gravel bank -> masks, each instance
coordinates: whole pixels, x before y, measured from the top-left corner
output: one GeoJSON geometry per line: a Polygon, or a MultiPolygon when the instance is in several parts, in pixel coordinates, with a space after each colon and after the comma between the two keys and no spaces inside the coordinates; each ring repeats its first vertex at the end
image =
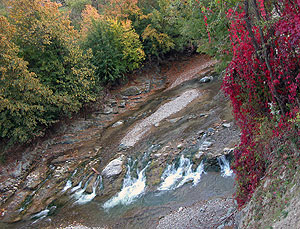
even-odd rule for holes
{"type": "Polygon", "coordinates": [[[210,200],[205,202],[201,202],[189,207],[180,207],[177,211],[173,212],[166,216],[160,219],[157,229],[175,229],[199,228],[203,229],[210,228],[235,228],[235,210],[236,208],[233,199],[229,198],[225,199],[219,198],[218,199],[210,200]]]}

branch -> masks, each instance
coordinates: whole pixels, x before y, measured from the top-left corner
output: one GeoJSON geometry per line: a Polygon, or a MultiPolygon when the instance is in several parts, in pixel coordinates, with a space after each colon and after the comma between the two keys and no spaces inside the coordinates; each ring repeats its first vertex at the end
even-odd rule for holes
{"type": "Polygon", "coordinates": [[[244,17],[246,24],[246,28],[249,33],[249,35],[255,48],[257,57],[261,63],[263,63],[260,56],[258,54],[260,50],[260,48],[255,38],[254,34],[252,30],[251,20],[249,14],[249,5],[248,0],[246,0],[244,1],[244,5],[245,17],[244,17]]]}

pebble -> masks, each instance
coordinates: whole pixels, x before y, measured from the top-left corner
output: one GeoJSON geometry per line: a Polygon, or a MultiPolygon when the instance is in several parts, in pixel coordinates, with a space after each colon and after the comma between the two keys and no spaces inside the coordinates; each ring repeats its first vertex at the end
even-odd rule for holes
{"type": "Polygon", "coordinates": [[[213,80],[213,77],[211,76],[206,76],[200,79],[200,83],[207,83],[213,80]]]}
{"type": "Polygon", "coordinates": [[[184,146],[182,144],[178,144],[177,147],[179,149],[180,149],[184,146]]]}
{"type": "Polygon", "coordinates": [[[116,127],[124,124],[124,121],[122,120],[120,120],[118,121],[112,125],[112,127],[116,127]]]}
{"type": "Polygon", "coordinates": [[[121,101],[118,107],[121,108],[125,108],[126,104],[126,102],[124,100],[122,103],[121,101]]]}
{"type": "Polygon", "coordinates": [[[226,128],[230,128],[231,124],[229,123],[225,123],[221,125],[226,128]]]}
{"type": "Polygon", "coordinates": [[[214,130],[213,128],[208,128],[207,132],[211,133],[215,131],[214,130]]]}

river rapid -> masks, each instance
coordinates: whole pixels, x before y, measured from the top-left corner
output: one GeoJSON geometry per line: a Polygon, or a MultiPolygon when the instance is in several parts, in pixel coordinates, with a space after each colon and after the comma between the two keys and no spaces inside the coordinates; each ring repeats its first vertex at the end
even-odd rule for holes
{"type": "Polygon", "coordinates": [[[136,77],[126,85],[112,92],[98,110],[92,112],[85,117],[74,120],[70,123],[64,124],[54,137],[25,150],[22,161],[18,163],[14,162],[2,169],[1,178],[7,181],[2,183],[3,189],[10,187],[9,178],[12,183],[19,182],[16,189],[2,203],[3,210],[0,228],[169,228],[235,228],[234,214],[236,209],[232,196],[234,192],[234,175],[230,167],[230,163],[234,146],[238,143],[239,131],[233,120],[230,103],[221,91],[221,77],[212,71],[215,62],[207,57],[198,55],[168,64],[157,71],[152,70],[138,72],[136,77]],[[17,175],[16,169],[21,162],[21,169],[17,175]],[[31,161],[26,165],[25,160],[31,161]],[[37,158],[38,153],[43,154],[37,158]]]}

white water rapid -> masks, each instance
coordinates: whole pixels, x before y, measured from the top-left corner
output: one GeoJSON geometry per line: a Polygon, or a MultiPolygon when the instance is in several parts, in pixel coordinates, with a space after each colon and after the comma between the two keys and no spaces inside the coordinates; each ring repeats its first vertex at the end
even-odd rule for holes
{"type": "Polygon", "coordinates": [[[96,197],[96,193],[97,187],[101,184],[102,180],[102,177],[99,175],[98,175],[95,182],[94,183],[92,189],[92,193],[89,194],[83,193],[77,200],[76,202],[75,200],[75,204],[79,204],[80,205],[85,204],[89,202],[95,198],[96,197]]]}
{"type": "MultiPolygon", "coordinates": [[[[127,165],[127,172],[123,182],[123,185],[122,190],[113,197],[104,203],[103,206],[104,209],[109,209],[121,204],[124,205],[128,205],[135,201],[138,198],[144,194],[146,185],[146,180],[145,171],[148,167],[149,163],[139,172],[137,168],[137,172],[138,176],[137,178],[132,177],[131,174],[131,169],[130,165],[127,165]]],[[[134,162],[133,165],[135,164],[134,162]]]]}
{"type": "Polygon", "coordinates": [[[193,182],[193,186],[199,183],[202,173],[204,173],[204,165],[202,161],[199,166],[198,166],[194,172],[192,169],[193,164],[191,163],[190,159],[186,158],[182,155],[180,159],[178,168],[176,168],[175,163],[171,165],[168,165],[161,178],[162,182],[158,189],[158,190],[163,191],[175,189],[182,186],[183,185],[188,182],[193,182]]]}
{"type": "Polygon", "coordinates": [[[228,160],[226,159],[225,155],[223,155],[217,158],[217,159],[221,169],[221,173],[223,177],[228,177],[233,175],[233,172],[231,168],[230,169],[230,164],[228,160]]]}
{"type": "Polygon", "coordinates": [[[71,176],[69,180],[67,180],[66,184],[63,189],[62,192],[64,192],[71,188],[72,186],[72,181],[71,180],[73,176],[77,173],[77,169],[76,169],[71,176]]]}
{"type": "Polygon", "coordinates": [[[71,191],[75,189],[76,191],[72,196],[74,199],[79,200],[82,196],[83,194],[84,196],[84,193],[88,185],[88,184],[92,178],[92,177],[93,176],[89,177],[87,181],[86,180],[85,184],[83,188],[81,188],[82,181],[80,181],[79,185],[73,188],[71,191]]]}
{"type": "Polygon", "coordinates": [[[56,206],[51,206],[53,207],[47,208],[44,210],[43,210],[38,213],[34,214],[31,218],[31,219],[35,219],[36,220],[31,223],[34,224],[39,221],[46,217],[52,212],[56,209],[56,206]]]}

